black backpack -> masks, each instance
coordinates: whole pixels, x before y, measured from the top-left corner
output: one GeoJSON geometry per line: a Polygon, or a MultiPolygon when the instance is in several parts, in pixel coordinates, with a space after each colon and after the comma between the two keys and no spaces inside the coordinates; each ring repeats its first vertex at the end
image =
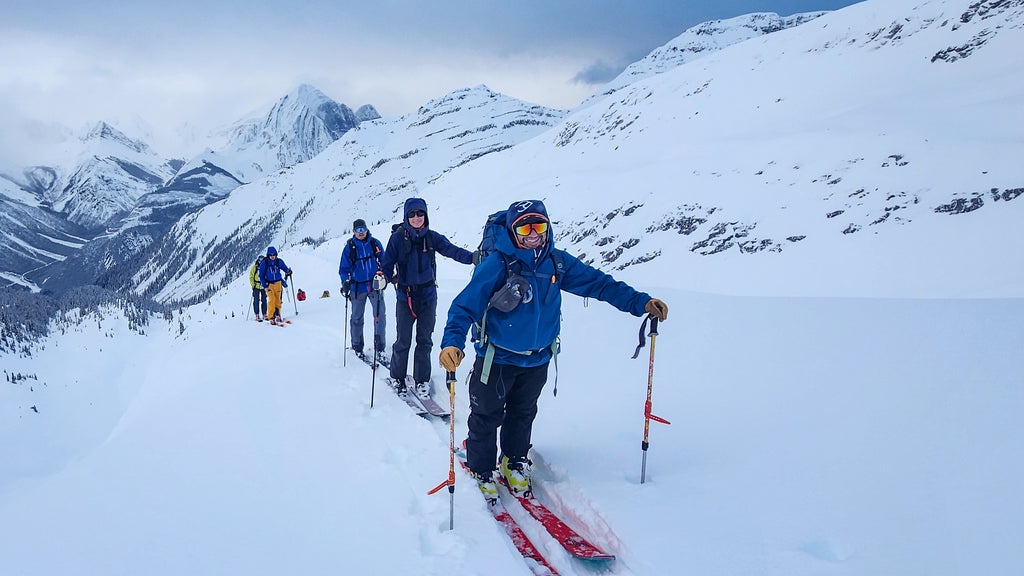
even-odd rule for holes
{"type": "MultiPolygon", "coordinates": [[[[347,243],[350,260],[354,266],[358,259],[357,256],[357,248],[354,239],[350,238],[347,243]]],[[[373,242],[372,236],[367,236],[370,240],[373,251],[373,257],[379,258],[381,250],[375,242],[373,242]]],[[[366,257],[362,259],[367,259],[371,257],[366,257]]]]}
{"type": "MultiPolygon", "coordinates": [[[[396,276],[400,285],[405,285],[404,278],[404,269],[408,255],[413,251],[412,240],[408,231],[401,223],[392,224],[392,239],[395,233],[401,231],[402,235],[402,242],[399,246],[399,254],[396,263],[396,276]]],[[[433,245],[432,239],[432,235],[428,233],[424,237],[424,251],[430,252],[432,269],[434,273],[433,283],[436,285],[436,251],[433,245]]]]}

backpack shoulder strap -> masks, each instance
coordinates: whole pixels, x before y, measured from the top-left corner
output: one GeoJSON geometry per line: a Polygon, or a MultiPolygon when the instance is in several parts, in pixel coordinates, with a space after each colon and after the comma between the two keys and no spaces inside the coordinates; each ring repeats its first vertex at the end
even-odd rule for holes
{"type": "Polygon", "coordinates": [[[354,241],[351,237],[347,242],[347,246],[349,251],[349,258],[353,265],[354,265],[357,259],[357,249],[354,241]]]}
{"type": "Polygon", "coordinates": [[[554,280],[559,283],[564,273],[565,263],[564,257],[566,255],[561,250],[553,249],[548,252],[554,266],[555,277],[554,280]]]}

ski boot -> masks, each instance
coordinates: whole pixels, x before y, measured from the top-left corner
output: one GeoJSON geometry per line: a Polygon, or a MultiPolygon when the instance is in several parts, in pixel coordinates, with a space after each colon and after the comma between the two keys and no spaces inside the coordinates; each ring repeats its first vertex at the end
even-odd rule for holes
{"type": "Polygon", "coordinates": [[[511,491],[520,496],[528,496],[532,493],[532,489],[530,477],[530,468],[532,463],[528,458],[524,457],[510,459],[509,457],[502,455],[500,461],[499,468],[499,472],[506,481],[511,491]]]}

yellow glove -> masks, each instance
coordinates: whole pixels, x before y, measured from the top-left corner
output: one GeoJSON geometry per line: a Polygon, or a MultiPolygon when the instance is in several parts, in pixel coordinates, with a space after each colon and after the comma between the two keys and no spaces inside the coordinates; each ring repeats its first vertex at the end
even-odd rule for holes
{"type": "Polygon", "coordinates": [[[444,367],[447,372],[455,372],[464,357],[463,351],[452,345],[441,350],[439,357],[440,364],[444,367]]]}
{"type": "Polygon", "coordinates": [[[645,305],[645,311],[650,314],[656,317],[659,321],[663,321],[667,318],[668,308],[667,304],[660,300],[652,297],[645,305]]]}

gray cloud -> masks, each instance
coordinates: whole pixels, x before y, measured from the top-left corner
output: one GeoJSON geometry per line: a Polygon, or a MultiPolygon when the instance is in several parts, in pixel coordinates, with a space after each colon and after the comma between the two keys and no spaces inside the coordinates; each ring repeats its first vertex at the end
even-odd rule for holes
{"type": "Polygon", "coordinates": [[[612,80],[620,74],[625,68],[625,66],[612,66],[602,62],[597,62],[585,68],[579,72],[573,77],[572,82],[576,84],[582,84],[591,86],[604,84],[612,80]]]}
{"type": "Polygon", "coordinates": [[[134,137],[147,137],[157,151],[165,155],[188,155],[207,132],[267,106],[302,82],[315,85],[331,97],[350,106],[373,104],[385,117],[414,112],[421,104],[455,89],[482,84],[516,98],[558,108],[571,108],[588,96],[594,86],[611,79],[626,66],[699,22],[757,11],[789,12],[837,8],[853,0],[722,0],[718,2],[586,0],[457,1],[381,0],[374,2],[341,2],[322,0],[204,2],[180,0],[173,9],[136,0],[115,0],[91,5],[41,0],[10,6],[0,23],[0,126],[5,132],[0,154],[6,154],[30,133],[23,128],[35,124],[59,124],[76,128],[105,119],[134,137]]]}

